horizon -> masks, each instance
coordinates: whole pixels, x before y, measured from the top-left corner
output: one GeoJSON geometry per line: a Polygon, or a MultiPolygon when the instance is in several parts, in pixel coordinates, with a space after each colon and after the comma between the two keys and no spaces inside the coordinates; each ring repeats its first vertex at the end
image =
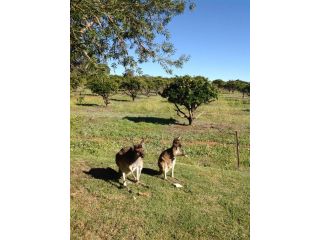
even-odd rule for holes
{"type": "MultiPolygon", "coordinates": [[[[210,81],[221,80],[225,82],[231,81],[235,81],[239,80],[240,81],[244,81],[249,83],[251,82],[246,80],[240,79],[229,79],[227,80],[218,78],[214,79],[211,79],[205,76],[201,75],[191,75],[187,74],[181,75],[173,75],[165,76],[155,75],[144,74],[140,75],[137,75],[133,77],[139,76],[150,77],[154,77],[169,78],[182,77],[187,75],[191,77],[195,77],[199,76],[207,78],[209,82],[210,81]]],[[[112,74],[110,69],[110,76],[118,76],[123,77],[123,73],[117,74],[112,74]]]]}

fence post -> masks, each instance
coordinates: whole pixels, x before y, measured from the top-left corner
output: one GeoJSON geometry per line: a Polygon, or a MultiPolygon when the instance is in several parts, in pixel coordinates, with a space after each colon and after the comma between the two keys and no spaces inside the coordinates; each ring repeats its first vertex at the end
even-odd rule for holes
{"type": "Polygon", "coordinates": [[[236,142],[236,146],[237,158],[237,164],[238,170],[240,168],[240,164],[239,153],[239,144],[238,137],[238,133],[239,132],[235,131],[236,142]]]}

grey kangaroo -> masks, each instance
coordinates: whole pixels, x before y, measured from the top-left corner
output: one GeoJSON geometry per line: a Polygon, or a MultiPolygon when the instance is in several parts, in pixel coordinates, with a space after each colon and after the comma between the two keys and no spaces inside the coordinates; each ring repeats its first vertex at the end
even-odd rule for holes
{"type": "Polygon", "coordinates": [[[123,181],[123,185],[127,187],[126,176],[126,175],[133,174],[134,179],[138,182],[139,182],[141,173],[143,167],[144,149],[144,139],[142,139],[142,141],[138,144],[134,145],[131,147],[126,147],[121,149],[116,155],[115,160],[120,172],[122,173],[123,181]],[[134,172],[136,172],[136,176],[135,177],[134,172]]]}
{"type": "Polygon", "coordinates": [[[174,177],[174,170],[176,162],[176,157],[179,156],[186,156],[183,150],[182,149],[181,141],[181,137],[177,137],[179,138],[174,138],[173,142],[172,147],[167,149],[160,154],[158,161],[159,170],[160,174],[164,173],[164,179],[167,179],[167,173],[171,168],[172,170],[171,175],[173,179],[174,177]]]}

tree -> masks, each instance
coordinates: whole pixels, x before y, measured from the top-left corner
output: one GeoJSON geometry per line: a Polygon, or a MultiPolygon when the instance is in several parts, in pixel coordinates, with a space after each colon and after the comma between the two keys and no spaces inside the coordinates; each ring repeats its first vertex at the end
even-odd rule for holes
{"type": "Polygon", "coordinates": [[[237,89],[237,85],[235,80],[229,80],[229,81],[225,83],[224,88],[230,92],[228,93],[232,92],[232,93],[237,89]]]}
{"type": "Polygon", "coordinates": [[[91,76],[88,81],[87,86],[93,93],[97,94],[102,97],[106,106],[110,103],[110,96],[116,94],[119,87],[119,84],[116,77],[112,76],[108,76],[107,74],[102,72],[98,72],[98,73],[91,76]]]}
{"type": "Polygon", "coordinates": [[[160,95],[162,94],[164,90],[169,84],[173,82],[173,78],[164,78],[159,76],[154,78],[156,89],[155,87],[155,92],[160,95]]]}
{"type": "Polygon", "coordinates": [[[139,78],[140,82],[141,80],[142,86],[142,94],[146,95],[144,96],[150,97],[152,92],[154,89],[153,80],[152,82],[152,77],[148,76],[142,76],[140,77],[139,78]]]}
{"type": "Polygon", "coordinates": [[[191,11],[196,5],[190,0],[151,0],[147,1],[135,0],[131,1],[125,0],[115,0],[111,1],[103,0],[71,0],[70,9],[70,58],[71,69],[78,68],[98,67],[98,63],[111,63],[110,67],[116,68],[118,65],[122,65],[126,69],[135,69],[139,72],[138,64],[146,62],[150,60],[159,63],[168,73],[172,72],[171,67],[181,67],[184,62],[188,60],[188,56],[183,55],[176,59],[172,59],[175,52],[173,44],[169,41],[170,35],[167,27],[172,18],[184,12],[188,5],[191,11]]]}
{"type": "Polygon", "coordinates": [[[250,83],[248,84],[247,85],[244,89],[244,91],[249,97],[250,95],[250,83]]]}
{"type": "Polygon", "coordinates": [[[162,97],[167,98],[169,102],[173,103],[178,116],[188,119],[189,125],[192,125],[194,119],[196,119],[195,112],[198,107],[203,104],[211,102],[217,99],[217,91],[215,87],[208,81],[208,79],[201,76],[193,77],[187,75],[180,77],[176,77],[173,82],[166,87],[161,95],[162,97]],[[182,109],[183,106],[186,109],[182,109]]]}
{"type": "Polygon", "coordinates": [[[213,80],[212,83],[214,85],[218,88],[220,89],[224,88],[225,84],[225,82],[221,79],[215,79],[217,80],[213,80]]]}
{"type": "Polygon", "coordinates": [[[245,94],[247,94],[249,97],[250,95],[250,83],[247,83],[245,82],[240,85],[239,86],[239,90],[243,95],[243,99],[245,94]]]}
{"type": "Polygon", "coordinates": [[[129,76],[131,77],[124,77],[124,78],[120,86],[120,87],[123,91],[126,94],[132,98],[132,101],[135,101],[135,99],[141,91],[143,86],[142,82],[136,77],[135,77],[129,76]]]}
{"type": "Polygon", "coordinates": [[[161,83],[160,85],[158,80],[157,82],[157,78],[147,75],[146,75],[139,77],[142,83],[142,90],[143,94],[149,97],[152,95],[157,95],[159,89],[160,90],[161,88],[161,83]]]}

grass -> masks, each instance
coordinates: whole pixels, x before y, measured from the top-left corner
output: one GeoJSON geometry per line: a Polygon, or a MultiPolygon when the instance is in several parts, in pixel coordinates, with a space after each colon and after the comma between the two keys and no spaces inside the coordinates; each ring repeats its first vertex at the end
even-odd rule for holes
{"type": "Polygon", "coordinates": [[[172,105],[159,96],[141,97],[132,103],[129,97],[120,95],[114,96],[110,106],[104,107],[102,99],[96,96],[86,96],[82,105],[77,105],[75,96],[71,96],[71,239],[249,239],[249,187],[250,155],[249,128],[250,100],[237,93],[231,94],[221,94],[218,101],[200,107],[198,113],[204,113],[194,122],[194,126],[185,126],[186,120],[177,117],[172,105]],[[140,179],[145,185],[129,184],[129,188],[122,188],[117,177],[114,155],[123,147],[139,141],[142,137],[146,138],[146,156],[144,162],[145,169],[140,179]],[[183,188],[176,188],[156,175],[158,157],[162,150],[170,146],[175,136],[182,136],[183,146],[189,157],[178,157],[175,173],[177,180],[169,178],[169,180],[181,183],[183,188]],[[236,169],[235,139],[234,130],[239,131],[241,169],[236,169]]]}

